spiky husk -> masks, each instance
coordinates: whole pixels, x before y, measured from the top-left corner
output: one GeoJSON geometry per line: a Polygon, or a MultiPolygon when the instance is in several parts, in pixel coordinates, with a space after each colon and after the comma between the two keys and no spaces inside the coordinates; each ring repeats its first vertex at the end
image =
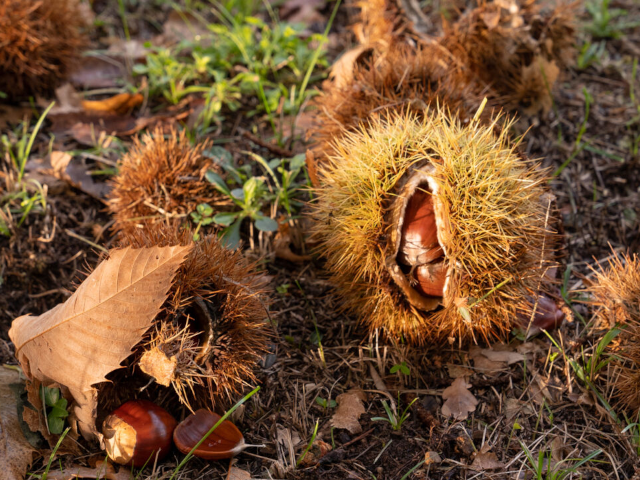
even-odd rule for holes
{"type": "Polygon", "coordinates": [[[640,410],[640,257],[633,255],[616,255],[608,261],[607,268],[595,269],[596,281],[591,288],[598,309],[596,315],[599,327],[609,330],[619,326],[622,331],[607,348],[613,359],[606,380],[606,386],[610,390],[614,405],[636,420],[640,410]]]}
{"type": "Polygon", "coordinates": [[[319,182],[312,214],[316,220],[314,231],[327,262],[326,266],[348,310],[354,313],[373,330],[379,329],[395,338],[402,337],[415,344],[449,337],[462,342],[467,340],[484,341],[505,337],[519,315],[530,316],[532,309],[526,299],[541,293],[552,295],[550,272],[554,265],[553,198],[546,190],[544,177],[534,165],[521,157],[503,129],[495,129],[495,122],[486,126],[476,121],[464,123],[442,107],[420,117],[406,112],[373,119],[369,124],[336,140],[333,154],[319,166],[319,182]],[[418,171],[428,171],[434,182],[439,242],[445,252],[449,268],[447,284],[441,307],[431,312],[416,308],[393,282],[385,263],[392,249],[391,240],[396,226],[390,217],[394,201],[398,201],[400,186],[405,179],[418,171]]]}
{"type": "Polygon", "coordinates": [[[215,208],[227,204],[212,184],[205,179],[206,170],[219,171],[219,167],[210,159],[204,156],[203,152],[208,146],[207,142],[192,146],[184,131],[177,133],[174,129],[166,136],[160,128],[151,133],[146,133],[134,139],[134,144],[122,160],[118,174],[111,180],[112,188],[108,198],[109,208],[114,218],[114,231],[127,233],[139,229],[161,225],[177,225],[189,220],[188,216],[200,203],[208,203],[215,208]]]}
{"type": "MultiPolygon", "coordinates": [[[[257,272],[255,266],[244,259],[240,251],[233,252],[223,247],[212,234],[197,243],[178,271],[167,301],[155,321],[155,328],[144,343],[135,350],[137,360],[146,352],[158,347],[167,357],[176,356],[175,374],[171,383],[180,400],[189,407],[198,406],[208,403],[210,407],[220,401],[234,401],[243,388],[255,382],[255,367],[267,350],[269,336],[268,311],[269,301],[265,288],[265,278],[257,272]],[[209,348],[203,357],[202,320],[196,318],[194,303],[202,301],[212,312],[211,341],[209,348]]],[[[119,242],[121,246],[143,247],[189,244],[193,232],[163,226],[124,234],[119,242]]]]}
{"type": "Polygon", "coordinates": [[[552,107],[551,91],[563,67],[573,59],[575,35],[574,23],[576,2],[548,8],[540,2],[525,2],[519,7],[516,1],[509,10],[496,2],[483,4],[476,8],[468,10],[457,22],[446,28],[441,42],[468,70],[470,75],[477,77],[490,87],[489,94],[500,105],[509,110],[520,109],[529,114],[547,111],[552,107]]]}
{"type": "Polygon", "coordinates": [[[403,34],[406,30],[406,23],[402,21],[398,7],[394,2],[387,0],[361,0],[354,3],[356,7],[360,9],[360,21],[353,28],[357,39],[360,44],[372,45],[376,43],[383,47],[388,47],[402,38],[403,34]]]}
{"type": "Polygon", "coordinates": [[[77,0],[0,0],[0,92],[6,93],[10,98],[49,93],[62,82],[79,59],[80,52],[86,47],[88,40],[82,32],[84,25],[83,17],[80,13],[77,0]]]}
{"type": "Polygon", "coordinates": [[[312,138],[317,142],[314,152],[322,156],[331,150],[330,144],[346,132],[355,130],[363,123],[392,111],[411,110],[419,114],[425,112],[427,105],[441,105],[465,119],[473,115],[482,99],[479,89],[461,68],[456,67],[454,58],[439,46],[414,47],[399,43],[391,43],[384,51],[374,50],[355,65],[352,78],[347,82],[326,83],[323,94],[317,101],[319,110],[312,138]]]}

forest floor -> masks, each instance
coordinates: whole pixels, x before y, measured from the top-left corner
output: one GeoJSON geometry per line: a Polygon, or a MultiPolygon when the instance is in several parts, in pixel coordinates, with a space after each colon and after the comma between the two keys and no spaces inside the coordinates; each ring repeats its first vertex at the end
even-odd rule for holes
{"type": "MultiPolygon", "coordinates": [[[[640,428],[634,419],[621,419],[604,406],[611,392],[593,376],[591,388],[577,374],[573,365],[586,365],[602,333],[589,328],[592,310],[582,290],[593,276],[591,268],[618,252],[640,252],[640,87],[636,73],[640,50],[640,27],[630,20],[640,18],[640,5],[632,0],[612,1],[594,0],[595,11],[580,9],[576,65],[565,73],[555,89],[552,111],[534,118],[522,116],[515,125],[516,134],[526,133],[522,149],[556,174],[550,183],[562,214],[568,249],[565,293],[577,315],[551,334],[524,339],[514,335],[509,344],[463,348],[431,344],[416,348],[369,336],[354,318],[344,315],[318,258],[297,264],[277,257],[268,234],[243,231],[245,255],[261,261],[273,288],[272,316],[276,324],[273,345],[258,374],[259,391],[233,417],[248,443],[265,447],[249,449],[231,461],[207,462],[193,458],[178,478],[186,479],[226,478],[232,464],[255,478],[328,479],[616,478],[639,478],[640,428]],[[441,414],[442,394],[458,378],[465,378],[478,404],[467,420],[456,421],[441,414]],[[330,427],[339,395],[363,398],[364,411],[354,432],[330,427]],[[382,402],[410,414],[398,430],[375,417],[389,417],[382,402]],[[628,12],[604,21],[601,14],[621,8],[628,12]],[[312,448],[299,463],[314,436],[312,448]]],[[[195,139],[209,138],[230,153],[236,165],[246,163],[249,150],[268,160],[305,153],[304,133],[314,111],[306,96],[296,109],[291,104],[306,72],[293,69],[269,87],[276,106],[270,119],[258,95],[227,99],[207,128],[192,122],[203,96],[191,95],[170,99],[150,71],[131,76],[131,60],[148,54],[136,52],[159,35],[170,35],[170,24],[186,35],[169,2],[125,1],[129,42],[125,42],[123,24],[117,2],[93,1],[93,41],[87,63],[71,80],[75,88],[91,98],[127,91],[146,91],[143,105],[105,128],[120,133],[100,137],[84,117],[68,119],[61,112],[44,121],[27,167],[35,177],[50,151],[72,152],[85,176],[88,171],[96,182],[65,181],[45,175],[38,177],[48,188],[45,213],[32,215],[10,236],[0,236],[0,363],[17,364],[7,332],[13,319],[26,313],[40,314],[66,299],[112,241],[102,187],[146,118],[187,124],[195,139]]],[[[335,4],[309,0],[305,2],[286,1],[276,10],[282,21],[303,21],[297,47],[312,55],[318,39],[307,45],[302,39],[322,34],[335,4]]],[[[354,13],[341,6],[308,89],[318,89],[330,63],[355,42],[348,28],[354,13]]],[[[30,105],[0,104],[0,130],[19,133],[24,115],[32,125],[38,119],[30,105]]],[[[168,479],[182,457],[174,453],[161,464],[145,470],[139,478],[168,479]]],[[[87,454],[80,457],[62,455],[52,469],[94,464],[103,454],[87,454]]],[[[40,476],[50,458],[46,452],[30,470],[40,476]]],[[[425,10],[438,26],[439,9],[428,1],[425,10]]],[[[262,3],[255,16],[275,27],[262,3]]]]}

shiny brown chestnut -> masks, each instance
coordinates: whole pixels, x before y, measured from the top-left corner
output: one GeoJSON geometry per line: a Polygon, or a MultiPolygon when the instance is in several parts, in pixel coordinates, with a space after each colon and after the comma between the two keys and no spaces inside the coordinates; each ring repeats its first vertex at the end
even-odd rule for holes
{"type": "Polygon", "coordinates": [[[154,463],[157,454],[158,461],[162,459],[170,452],[172,435],[176,426],[177,422],[166,410],[147,400],[133,400],[125,403],[118,408],[104,420],[102,429],[104,437],[105,448],[110,458],[116,463],[138,467],[154,463]]]}
{"type": "Polygon", "coordinates": [[[429,263],[445,255],[438,241],[436,220],[432,194],[418,188],[407,203],[402,228],[402,237],[399,252],[400,256],[399,260],[406,265],[416,265],[429,263]]]}
{"type": "Polygon", "coordinates": [[[439,262],[435,263],[420,265],[415,269],[415,277],[417,282],[414,288],[420,293],[427,296],[441,297],[444,293],[444,288],[446,281],[447,268],[445,262],[439,262]]]}
{"type": "MultiPolygon", "coordinates": [[[[209,460],[214,460],[230,458],[241,452],[246,446],[243,436],[236,426],[226,419],[209,435],[193,453],[197,457],[209,460]]],[[[188,454],[193,448],[222,417],[217,414],[204,409],[200,409],[188,417],[177,426],[173,434],[174,443],[180,452],[188,454]]]]}

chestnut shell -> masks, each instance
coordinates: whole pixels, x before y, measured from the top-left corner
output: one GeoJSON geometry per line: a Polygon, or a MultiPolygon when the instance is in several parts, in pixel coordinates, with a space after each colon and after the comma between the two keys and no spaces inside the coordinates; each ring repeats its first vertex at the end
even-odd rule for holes
{"type": "MultiPolygon", "coordinates": [[[[214,460],[230,458],[242,451],[245,446],[243,435],[232,422],[226,420],[219,425],[193,453],[197,457],[209,460],[214,460]]],[[[204,409],[199,409],[179,424],[174,431],[173,438],[175,444],[179,451],[187,455],[192,449],[220,419],[220,415],[204,409]]]]}
{"type": "Polygon", "coordinates": [[[147,400],[133,400],[125,403],[119,407],[103,421],[103,431],[106,449],[110,457],[117,463],[139,467],[155,460],[158,451],[158,460],[162,459],[170,452],[172,435],[178,422],[166,410],[147,400]]]}

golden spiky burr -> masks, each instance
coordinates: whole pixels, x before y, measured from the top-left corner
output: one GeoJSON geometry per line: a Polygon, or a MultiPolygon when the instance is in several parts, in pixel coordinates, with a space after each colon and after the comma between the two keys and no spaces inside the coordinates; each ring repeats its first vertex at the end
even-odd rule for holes
{"type": "Polygon", "coordinates": [[[505,338],[515,325],[541,324],[548,328],[561,321],[564,315],[550,299],[554,294],[553,282],[556,242],[554,198],[547,190],[544,176],[533,163],[522,156],[508,137],[509,120],[504,128],[497,128],[498,118],[488,124],[479,121],[480,111],[472,121],[464,122],[443,107],[433,107],[420,115],[410,112],[395,112],[377,117],[336,139],[328,157],[317,165],[316,201],[312,213],[316,221],[314,231],[328,270],[346,307],[373,330],[380,330],[392,337],[418,343],[447,338],[451,341],[487,341],[505,338]]]}
{"type": "Polygon", "coordinates": [[[82,31],[85,25],[76,0],[0,0],[0,91],[6,94],[10,100],[31,95],[51,93],[54,88],[64,81],[71,69],[79,60],[80,51],[87,46],[87,39],[82,31]]]}

